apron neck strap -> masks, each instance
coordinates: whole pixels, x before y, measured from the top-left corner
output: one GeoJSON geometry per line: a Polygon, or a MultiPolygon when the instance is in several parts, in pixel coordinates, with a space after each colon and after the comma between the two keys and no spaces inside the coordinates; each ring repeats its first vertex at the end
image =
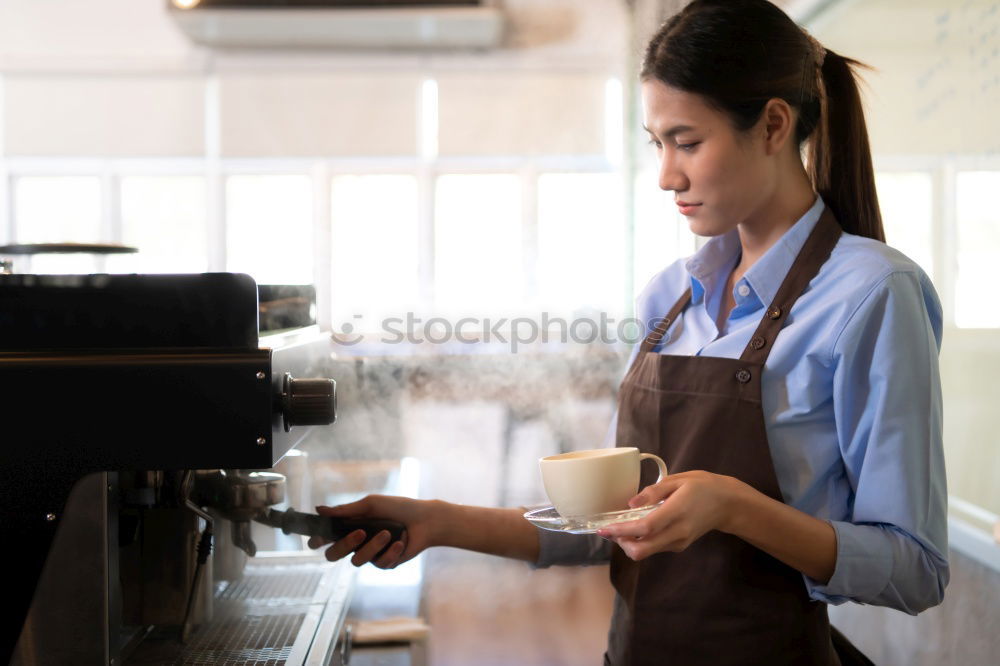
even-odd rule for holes
{"type": "Polygon", "coordinates": [[[746,362],[763,365],[767,358],[774,342],[794,304],[829,257],[842,233],[842,229],[830,209],[826,207],[799,253],[743,353],[740,359],[746,362]]]}
{"type": "MultiPolygon", "coordinates": [[[[755,332],[741,356],[741,360],[763,365],[769,355],[771,347],[781,328],[791,308],[829,257],[843,231],[830,209],[826,207],[799,253],[755,332]]],[[[687,306],[691,298],[690,286],[643,341],[640,348],[640,355],[654,350],[662,340],[670,326],[687,306]]]]}
{"type": "Polygon", "coordinates": [[[644,339],[640,348],[639,357],[644,353],[652,351],[662,340],[670,326],[676,319],[680,312],[686,308],[691,298],[691,288],[688,287],[667,314],[660,321],[651,333],[644,339]]]}

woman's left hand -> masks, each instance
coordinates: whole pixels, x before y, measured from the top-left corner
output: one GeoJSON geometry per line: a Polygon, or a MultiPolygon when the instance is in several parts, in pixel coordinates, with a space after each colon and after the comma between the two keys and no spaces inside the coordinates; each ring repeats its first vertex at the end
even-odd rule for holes
{"type": "Polygon", "coordinates": [[[753,489],[735,478],[702,471],[691,471],[670,475],[654,485],[649,486],[629,501],[631,507],[646,506],[664,500],[663,504],[641,519],[615,524],[598,530],[597,534],[618,544],[629,558],[638,561],[662,551],[680,552],[706,533],[714,529],[728,531],[734,508],[742,494],[753,489]]]}

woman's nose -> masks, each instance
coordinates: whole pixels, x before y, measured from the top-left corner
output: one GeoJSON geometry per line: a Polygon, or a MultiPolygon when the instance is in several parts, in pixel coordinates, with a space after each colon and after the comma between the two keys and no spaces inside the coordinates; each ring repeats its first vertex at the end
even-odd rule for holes
{"type": "Polygon", "coordinates": [[[667,153],[663,153],[659,167],[659,187],[665,191],[685,191],[688,187],[688,182],[686,177],[667,153]]]}

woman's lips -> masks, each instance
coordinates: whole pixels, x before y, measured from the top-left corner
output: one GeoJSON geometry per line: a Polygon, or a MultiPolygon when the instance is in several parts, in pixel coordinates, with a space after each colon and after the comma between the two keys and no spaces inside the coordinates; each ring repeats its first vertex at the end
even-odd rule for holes
{"type": "Polygon", "coordinates": [[[681,201],[676,201],[680,212],[683,215],[688,215],[692,214],[697,207],[701,205],[700,203],[692,203],[681,201]]]}

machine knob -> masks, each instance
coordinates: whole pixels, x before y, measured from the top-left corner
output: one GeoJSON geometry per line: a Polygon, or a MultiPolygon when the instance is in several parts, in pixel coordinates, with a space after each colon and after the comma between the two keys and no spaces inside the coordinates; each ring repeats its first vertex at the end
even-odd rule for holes
{"type": "Polygon", "coordinates": [[[336,394],[335,381],[331,379],[297,379],[292,377],[290,373],[285,373],[282,394],[282,407],[284,428],[287,433],[293,426],[306,425],[330,425],[336,421],[336,394]]]}

